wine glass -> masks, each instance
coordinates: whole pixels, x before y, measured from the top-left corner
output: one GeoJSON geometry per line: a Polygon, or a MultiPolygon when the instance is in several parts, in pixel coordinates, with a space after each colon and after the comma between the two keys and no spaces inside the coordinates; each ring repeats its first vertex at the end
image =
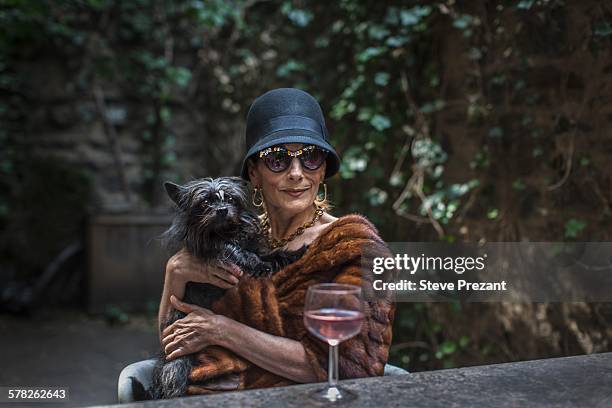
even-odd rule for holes
{"type": "Polygon", "coordinates": [[[308,289],[305,302],[304,323],[310,333],[329,344],[329,356],[328,383],[327,387],[313,393],[309,396],[317,401],[330,402],[350,401],[356,398],[356,394],[338,386],[338,347],[339,343],[352,337],[359,333],[364,319],[362,294],[360,286],[332,283],[311,285],[308,289]]]}

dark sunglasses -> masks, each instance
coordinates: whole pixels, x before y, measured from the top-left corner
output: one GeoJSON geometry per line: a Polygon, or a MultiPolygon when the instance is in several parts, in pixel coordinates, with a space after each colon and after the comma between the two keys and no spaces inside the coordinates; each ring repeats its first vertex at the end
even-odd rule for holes
{"type": "Polygon", "coordinates": [[[310,145],[295,151],[291,151],[282,146],[276,146],[270,147],[259,152],[259,157],[272,172],[282,172],[289,168],[294,157],[297,157],[300,161],[303,168],[309,171],[317,170],[325,161],[328,153],[328,151],[313,145],[310,145]]]}

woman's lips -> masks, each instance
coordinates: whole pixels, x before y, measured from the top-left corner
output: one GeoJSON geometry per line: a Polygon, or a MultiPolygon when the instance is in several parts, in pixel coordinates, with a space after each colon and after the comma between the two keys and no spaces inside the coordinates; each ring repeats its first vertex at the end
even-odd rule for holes
{"type": "Polygon", "coordinates": [[[284,190],[282,191],[293,197],[300,197],[304,192],[308,190],[309,189],[299,189],[301,190],[295,189],[287,189],[289,190],[284,190]]]}

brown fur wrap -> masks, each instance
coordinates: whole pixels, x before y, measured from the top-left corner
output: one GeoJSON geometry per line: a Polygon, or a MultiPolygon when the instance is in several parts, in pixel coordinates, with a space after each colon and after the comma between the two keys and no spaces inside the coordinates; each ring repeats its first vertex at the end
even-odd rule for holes
{"type": "MultiPolygon", "coordinates": [[[[245,277],[212,306],[213,311],[270,334],[290,338],[301,342],[319,382],[327,380],[328,345],[308,334],[303,322],[303,310],[307,288],[312,284],[332,282],[353,284],[361,286],[366,300],[364,325],[360,334],[342,343],[339,348],[339,372],[342,379],[383,375],[392,336],[392,329],[395,307],[389,294],[372,294],[372,268],[363,268],[362,262],[380,256],[384,257],[391,256],[388,248],[372,223],[363,216],[356,214],[351,214],[339,218],[328,226],[309,246],[307,250],[299,260],[287,266],[268,279],[245,277]]],[[[289,380],[262,369],[224,348],[211,346],[196,354],[197,364],[191,371],[187,393],[191,395],[233,390],[271,387],[295,384],[289,380]]]]}

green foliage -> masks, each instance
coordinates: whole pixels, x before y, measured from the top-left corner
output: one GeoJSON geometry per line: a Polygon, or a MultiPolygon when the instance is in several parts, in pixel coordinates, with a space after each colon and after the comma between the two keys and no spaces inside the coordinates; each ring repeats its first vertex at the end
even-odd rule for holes
{"type": "Polygon", "coordinates": [[[472,345],[470,337],[466,334],[446,336],[446,328],[432,319],[431,312],[435,309],[435,314],[447,314],[452,317],[462,314],[462,305],[458,303],[439,304],[434,307],[420,303],[403,303],[398,305],[395,320],[394,342],[396,346],[392,346],[390,353],[390,358],[402,366],[414,370],[424,367],[447,368],[456,367],[461,354],[466,352],[472,345]],[[419,340],[415,341],[412,333],[419,333],[419,340]]]}
{"type": "Polygon", "coordinates": [[[594,25],[593,34],[600,37],[607,37],[612,35],[612,22],[607,21],[603,21],[598,23],[594,25]]]}
{"type": "Polygon", "coordinates": [[[516,6],[517,9],[529,10],[533,5],[535,2],[535,0],[521,0],[516,6]]]}
{"type": "Polygon", "coordinates": [[[120,307],[116,305],[109,305],[105,310],[105,318],[108,323],[112,325],[123,325],[129,323],[129,315],[120,307]]]}
{"type": "Polygon", "coordinates": [[[147,301],[145,305],[145,311],[146,315],[157,320],[159,308],[159,303],[155,301],[147,301]]]}
{"type": "Polygon", "coordinates": [[[470,163],[470,167],[473,169],[485,169],[489,167],[490,163],[489,159],[489,155],[487,146],[485,146],[482,150],[477,152],[473,159],[470,163]]]}
{"type": "Polygon", "coordinates": [[[340,174],[343,178],[348,179],[354,178],[357,174],[366,170],[368,163],[368,158],[367,154],[365,150],[358,146],[351,146],[345,151],[341,165],[340,170],[340,174]]]}
{"type": "Polygon", "coordinates": [[[515,179],[512,184],[512,188],[518,191],[521,191],[525,189],[526,187],[526,186],[525,182],[521,179],[515,179]]]}
{"type": "Polygon", "coordinates": [[[466,183],[452,184],[427,196],[420,209],[420,214],[425,217],[430,210],[433,218],[445,224],[449,223],[455,214],[460,205],[460,201],[459,199],[479,184],[478,180],[472,180],[466,183]]]}
{"type": "Polygon", "coordinates": [[[587,223],[579,219],[571,218],[565,224],[564,236],[567,238],[577,238],[580,233],[587,227],[587,223]]]}
{"type": "Polygon", "coordinates": [[[306,27],[310,22],[313,18],[313,14],[308,10],[297,8],[289,1],[283,3],[281,9],[282,13],[286,15],[291,22],[300,27],[306,27]]]}
{"type": "Polygon", "coordinates": [[[490,208],[487,212],[487,218],[492,219],[490,220],[496,219],[499,215],[499,210],[496,208],[490,208]]]}
{"type": "Polygon", "coordinates": [[[502,138],[504,133],[502,128],[498,126],[495,127],[491,128],[490,128],[488,132],[488,136],[492,138],[502,138]]]}
{"type": "MultiPolygon", "coordinates": [[[[100,90],[105,98],[108,88],[111,94],[117,92],[139,102],[142,111],[128,111],[126,121],[147,123],[141,131],[141,159],[144,166],[140,193],[152,205],[158,204],[154,192],[159,189],[163,173],[171,169],[176,164],[176,155],[173,150],[174,130],[173,118],[176,110],[181,109],[193,78],[194,65],[182,57],[202,47],[202,39],[229,25],[239,30],[244,29],[241,10],[243,1],[193,0],[184,2],[135,0],[125,1],[103,0],[55,2],[43,2],[32,0],[24,0],[12,3],[0,11],[0,68],[11,66],[12,61],[19,61],[26,55],[35,55],[49,48],[58,57],[79,65],[72,81],[65,86],[87,95],[100,90]]],[[[16,71],[0,72],[0,85],[12,86],[19,84],[21,72],[16,71]]],[[[92,113],[84,112],[83,119],[92,113]]],[[[25,93],[27,89],[13,89],[25,93]]],[[[103,112],[94,112],[98,117],[103,112]]],[[[23,83],[29,79],[24,75],[23,83]]]]}

